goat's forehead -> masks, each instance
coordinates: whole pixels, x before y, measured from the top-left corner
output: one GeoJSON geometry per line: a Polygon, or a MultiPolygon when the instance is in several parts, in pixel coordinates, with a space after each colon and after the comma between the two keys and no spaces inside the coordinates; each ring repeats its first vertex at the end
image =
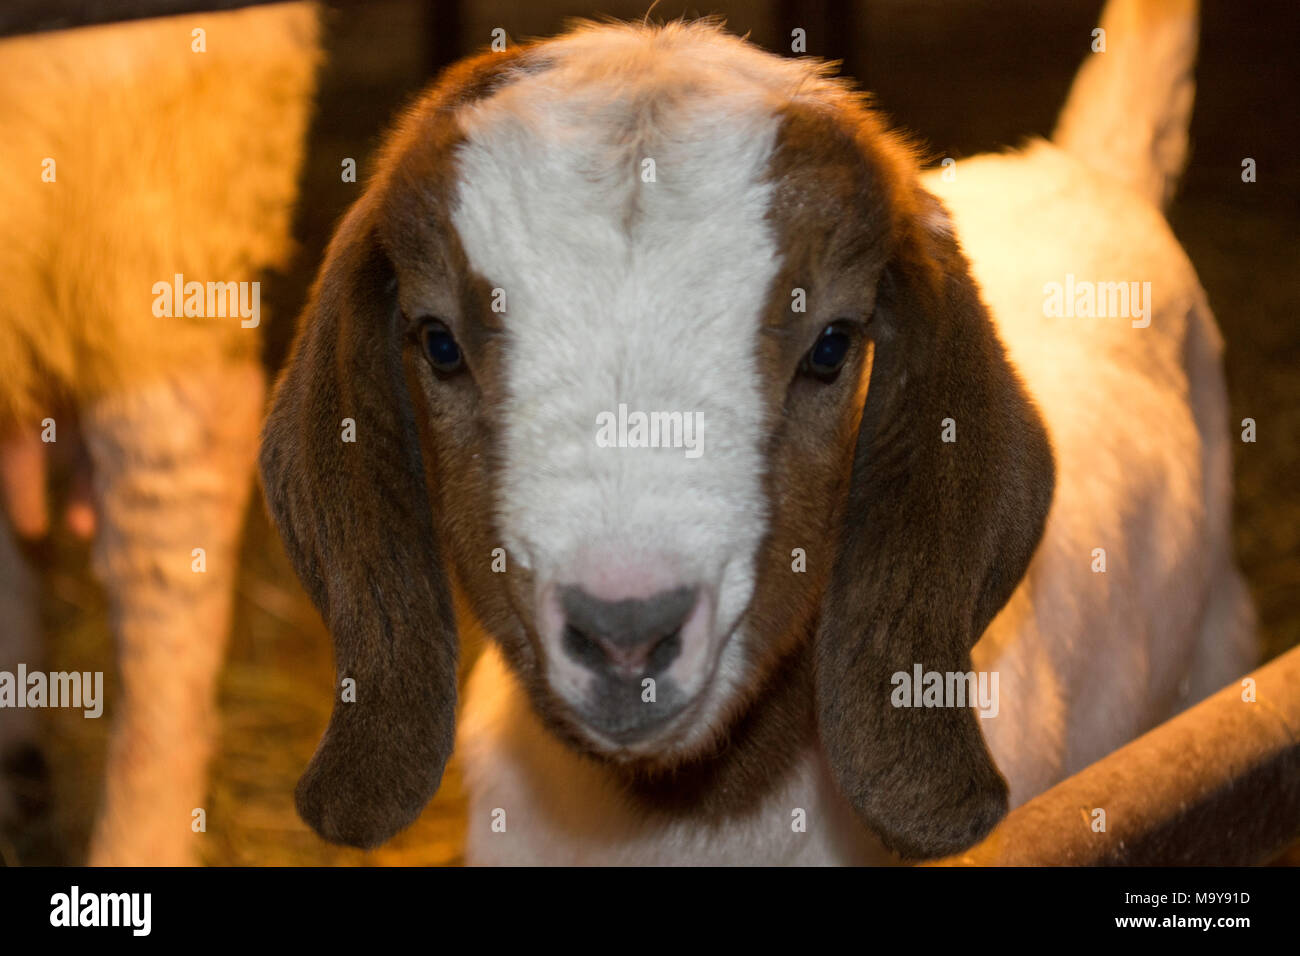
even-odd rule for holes
{"type": "Polygon", "coordinates": [[[782,117],[754,85],[702,85],[688,76],[621,74],[627,82],[599,85],[583,71],[555,68],[512,84],[463,114],[464,138],[456,151],[457,182],[453,222],[472,270],[505,295],[505,325],[518,346],[562,364],[569,358],[602,363],[636,368],[647,387],[658,370],[663,385],[679,385],[681,374],[698,374],[697,365],[747,365],[770,283],[780,265],[780,250],[768,215],[774,190],[769,168],[782,117]],[[676,342],[676,364],[636,360],[665,354],[664,340],[676,342]]]}
{"type": "Polygon", "coordinates": [[[502,152],[468,145],[460,155],[460,188],[453,222],[472,270],[506,294],[508,324],[557,309],[572,321],[595,309],[608,322],[634,319],[637,309],[687,309],[699,318],[740,306],[733,285],[759,290],[777,267],[776,240],[767,217],[773,186],[765,178],[774,130],[759,128],[728,146],[716,141],[629,152],[623,146],[557,145],[502,163],[502,152]]]}
{"type": "MultiPolygon", "coordinates": [[[[517,274],[563,276],[597,260],[608,270],[620,262],[643,276],[660,268],[709,276],[736,261],[736,250],[720,242],[730,223],[761,221],[772,200],[771,160],[785,108],[796,102],[825,102],[839,95],[839,87],[814,64],[774,57],[704,22],[656,28],[628,25],[583,28],[532,49],[504,71],[490,93],[457,110],[455,224],[471,261],[490,282],[517,274]]],[[[755,260],[764,263],[762,235],[756,235],[755,260]]]]}

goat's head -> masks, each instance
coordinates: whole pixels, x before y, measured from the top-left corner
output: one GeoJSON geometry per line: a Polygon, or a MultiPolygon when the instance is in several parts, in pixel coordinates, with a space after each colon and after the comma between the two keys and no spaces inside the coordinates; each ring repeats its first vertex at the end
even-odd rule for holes
{"type": "Polygon", "coordinates": [[[1044,430],[1007,362],[939,203],[916,185],[910,155],[853,94],[817,67],[764,54],[710,26],[603,27],[458,65],[414,107],[388,142],[370,184],[337,230],[275,399],[261,458],[267,497],[297,570],[335,637],[340,677],[356,679],[356,701],[340,703],[298,794],[301,813],[328,838],[372,846],[411,821],[435,790],[453,742],[457,613],[473,616],[495,640],[548,725],[574,747],[634,772],[669,768],[717,746],[772,673],[794,654],[811,654],[818,732],[843,793],[887,844],[913,856],[949,852],[981,837],[1005,811],[1006,791],[970,710],[894,710],[889,676],[914,664],[965,672],[971,647],[1011,593],[1036,547],[1052,492],[1052,459],[1044,430]],[[958,441],[941,441],[944,418],[957,423],[958,441]]]}

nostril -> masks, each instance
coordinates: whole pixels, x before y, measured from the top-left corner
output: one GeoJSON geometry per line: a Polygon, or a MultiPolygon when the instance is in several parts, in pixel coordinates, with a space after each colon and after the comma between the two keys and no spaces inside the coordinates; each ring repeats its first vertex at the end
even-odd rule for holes
{"type": "Polygon", "coordinates": [[[665,670],[680,653],[682,648],[681,633],[681,627],[660,640],[651,648],[646,660],[647,670],[653,673],[665,670]]]}
{"type": "Polygon", "coordinates": [[[571,624],[566,624],[564,631],[563,642],[565,650],[572,658],[590,668],[598,668],[604,666],[606,659],[606,654],[598,642],[589,637],[579,629],[571,624]]]}
{"type": "Polygon", "coordinates": [[[696,603],[697,589],[683,587],[646,598],[609,601],[594,597],[579,587],[567,587],[560,595],[565,618],[563,645],[571,658],[593,669],[613,669],[627,675],[656,673],[669,667],[683,649],[682,630],[696,603]]]}

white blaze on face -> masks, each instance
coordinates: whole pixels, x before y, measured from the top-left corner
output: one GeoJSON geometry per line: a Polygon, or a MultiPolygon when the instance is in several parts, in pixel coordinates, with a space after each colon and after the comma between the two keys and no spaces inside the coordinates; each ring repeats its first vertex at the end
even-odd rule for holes
{"type": "MultiPolygon", "coordinates": [[[[459,191],[455,225],[473,270],[505,292],[507,349],[500,521],[511,554],[535,572],[542,606],[547,587],[577,585],[605,600],[641,597],[678,586],[700,586],[710,602],[709,620],[693,628],[669,674],[687,695],[697,693],[717,666],[719,649],[752,597],[756,551],[766,527],[768,504],[762,488],[764,427],[757,356],[761,314],[780,258],[766,215],[773,186],[765,179],[779,120],[775,90],[806,74],[713,31],[603,29],[568,36],[545,47],[549,69],[521,77],[461,114],[467,140],[458,153],[459,191]],[[682,447],[605,448],[596,440],[601,413],[618,415],[620,403],[631,412],[679,412],[704,426],[699,457],[682,447]]],[[[581,695],[591,675],[565,658],[553,605],[538,607],[552,685],[572,700],[581,695]]]]}

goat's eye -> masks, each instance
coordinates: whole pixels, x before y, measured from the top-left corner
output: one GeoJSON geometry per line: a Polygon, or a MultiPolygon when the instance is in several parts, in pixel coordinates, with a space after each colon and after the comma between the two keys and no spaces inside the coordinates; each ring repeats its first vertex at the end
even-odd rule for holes
{"type": "Polygon", "coordinates": [[[851,339],[848,329],[839,323],[833,323],[823,329],[804,359],[804,367],[807,372],[815,377],[828,382],[834,380],[844,364],[850,349],[851,339]]]}
{"type": "Polygon", "coordinates": [[[460,348],[452,334],[444,324],[437,320],[426,320],[420,327],[419,336],[426,358],[435,370],[442,373],[450,373],[459,369],[463,363],[463,356],[460,348]]]}

